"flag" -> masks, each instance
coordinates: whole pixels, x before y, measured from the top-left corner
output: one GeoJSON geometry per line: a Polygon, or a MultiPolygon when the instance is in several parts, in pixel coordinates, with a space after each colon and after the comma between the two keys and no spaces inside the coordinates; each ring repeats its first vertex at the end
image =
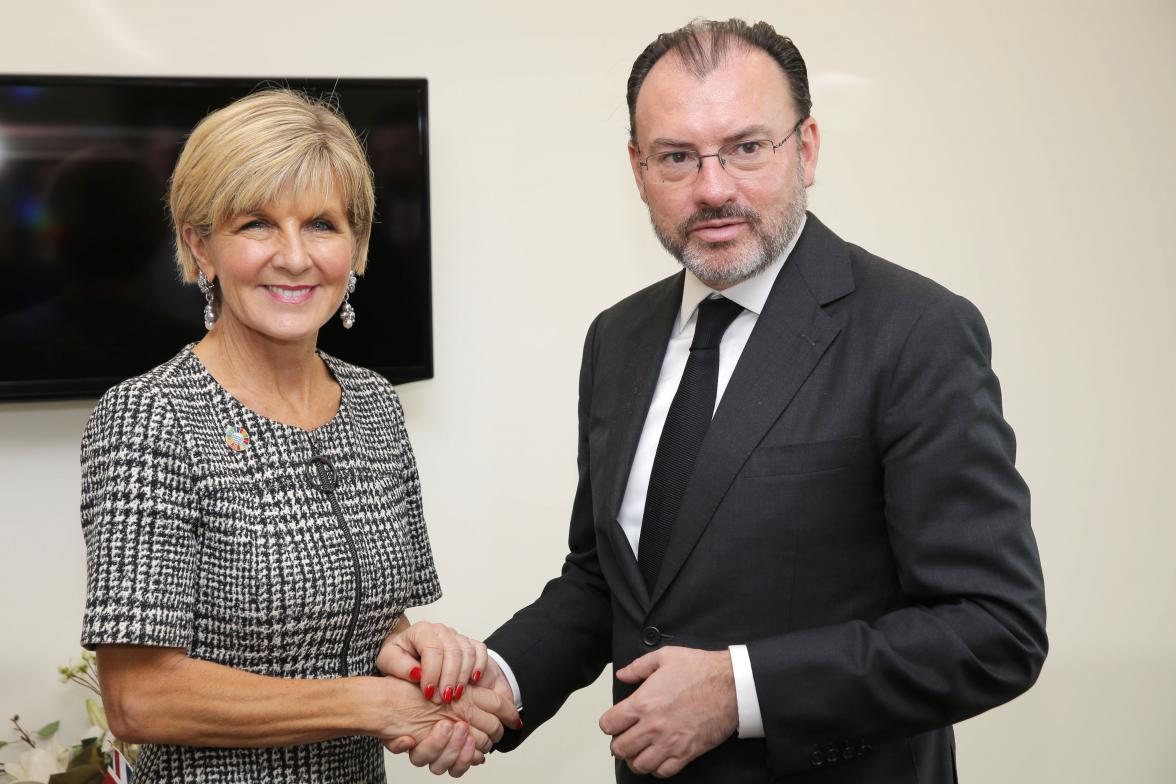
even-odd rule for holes
{"type": "Polygon", "coordinates": [[[132,771],[131,767],[118,749],[112,749],[111,752],[112,757],[103,780],[102,784],[129,784],[132,780],[132,771]]]}

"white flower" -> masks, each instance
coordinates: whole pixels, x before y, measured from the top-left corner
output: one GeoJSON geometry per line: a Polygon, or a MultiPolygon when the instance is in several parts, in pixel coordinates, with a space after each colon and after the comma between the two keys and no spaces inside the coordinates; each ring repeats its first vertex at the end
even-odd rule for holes
{"type": "Polygon", "coordinates": [[[19,782],[46,782],[52,774],[64,772],[68,763],[69,750],[52,740],[42,741],[38,747],[22,753],[16,763],[5,762],[5,772],[19,782]]]}
{"type": "Polygon", "coordinates": [[[101,727],[92,725],[79,735],[79,740],[94,739],[100,743],[100,749],[104,751],[108,750],[112,743],[111,739],[107,731],[101,727]]]}

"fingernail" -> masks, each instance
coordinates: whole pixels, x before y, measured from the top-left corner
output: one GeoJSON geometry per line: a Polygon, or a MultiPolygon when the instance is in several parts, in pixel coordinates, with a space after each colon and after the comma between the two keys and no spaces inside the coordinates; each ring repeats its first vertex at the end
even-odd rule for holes
{"type": "Polygon", "coordinates": [[[419,682],[421,677],[422,672],[420,666],[414,668],[409,672],[409,677],[412,682],[419,682]]]}
{"type": "Polygon", "coordinates": [[[424,693],[427,700],[431,700],[435,692],[435,688],[436,688],[434,684],[427,684],[424,690],[424,693]]]}
{"type": "Polygon", "coordinates": [[[522,730],[524,725],[522,719],[520,718],[517,722],[515,726],[516,731],[517,730],[522,730]]]}
{"type": "Polygon", "coordinates": [[[475,670],[472,674],[471,678],[472,682],[476,684],[481,680],[482,674],[480,670],[475,670]]]}
{"type": "Polygon", "coordinates": [[[443,698],[443,702],[448,703],[452,701],[454,691],[453,687],[446,687],[444,691],[443,698]]]}
{"type": "Polygon", "coordinates": [[[454,695],[455,699],[460,699],[463,693],[464,689],[464,684],[459,684],[456,688],[454,695]]]}

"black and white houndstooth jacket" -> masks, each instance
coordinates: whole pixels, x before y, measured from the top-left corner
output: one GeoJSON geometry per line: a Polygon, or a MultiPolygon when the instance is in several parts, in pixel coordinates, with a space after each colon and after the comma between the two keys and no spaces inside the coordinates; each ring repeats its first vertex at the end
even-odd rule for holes
{"type": "MultiPolygon", "coordinates": [[[[441,593],[422,515],[418,476],[399,401],[389,382],[374,373],[322,354],[343,391],[338,413],[330,422],[311,432],[266,419],[243,406],[212,378],[189,347],[165,364],[108,390],[90,417],[82,441],[82,525],[87,549],[88,587],[82,645],[129,644],[186,648],[189,656],[269,676],[316,679],[371,674],[382,641],[403,609],[435,601],[441,593]]],[[[135,782],[385,782],[382,747],[375,738],[347,737],[321,743],[279,748],[244,749],[145,746],[135,771],[135,782]]]]}

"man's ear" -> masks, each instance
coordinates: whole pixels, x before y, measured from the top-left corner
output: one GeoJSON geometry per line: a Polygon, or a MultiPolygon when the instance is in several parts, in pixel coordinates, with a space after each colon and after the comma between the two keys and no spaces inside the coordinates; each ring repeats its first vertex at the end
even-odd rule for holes
{"type": "Polygon", "coordinates": [[[198,267],[204,274],[208,281],[212,282],[215,278],[215,269],[210,260],[207,252],[205,236],[200,233],[192,224],[184,224],[181,234],[183,241],[195,259],[198,267]]]}
{"type": "Polygon", "coordinates": [[[820,130],[815,119],[809,116],[802,124],[799,130],[800,136],[800,151],[801,161],[804,168],[804,184],[807,188],[814,183],[820,148],[820,130]]]}
{"type": "Polygon", "coordinates": [[[628,151],[634,178],[642,201],[648,203],[646,195],[645,186],[644,173],[639,161],[639,151],[633,141],[628,142],[628,151]]]}

